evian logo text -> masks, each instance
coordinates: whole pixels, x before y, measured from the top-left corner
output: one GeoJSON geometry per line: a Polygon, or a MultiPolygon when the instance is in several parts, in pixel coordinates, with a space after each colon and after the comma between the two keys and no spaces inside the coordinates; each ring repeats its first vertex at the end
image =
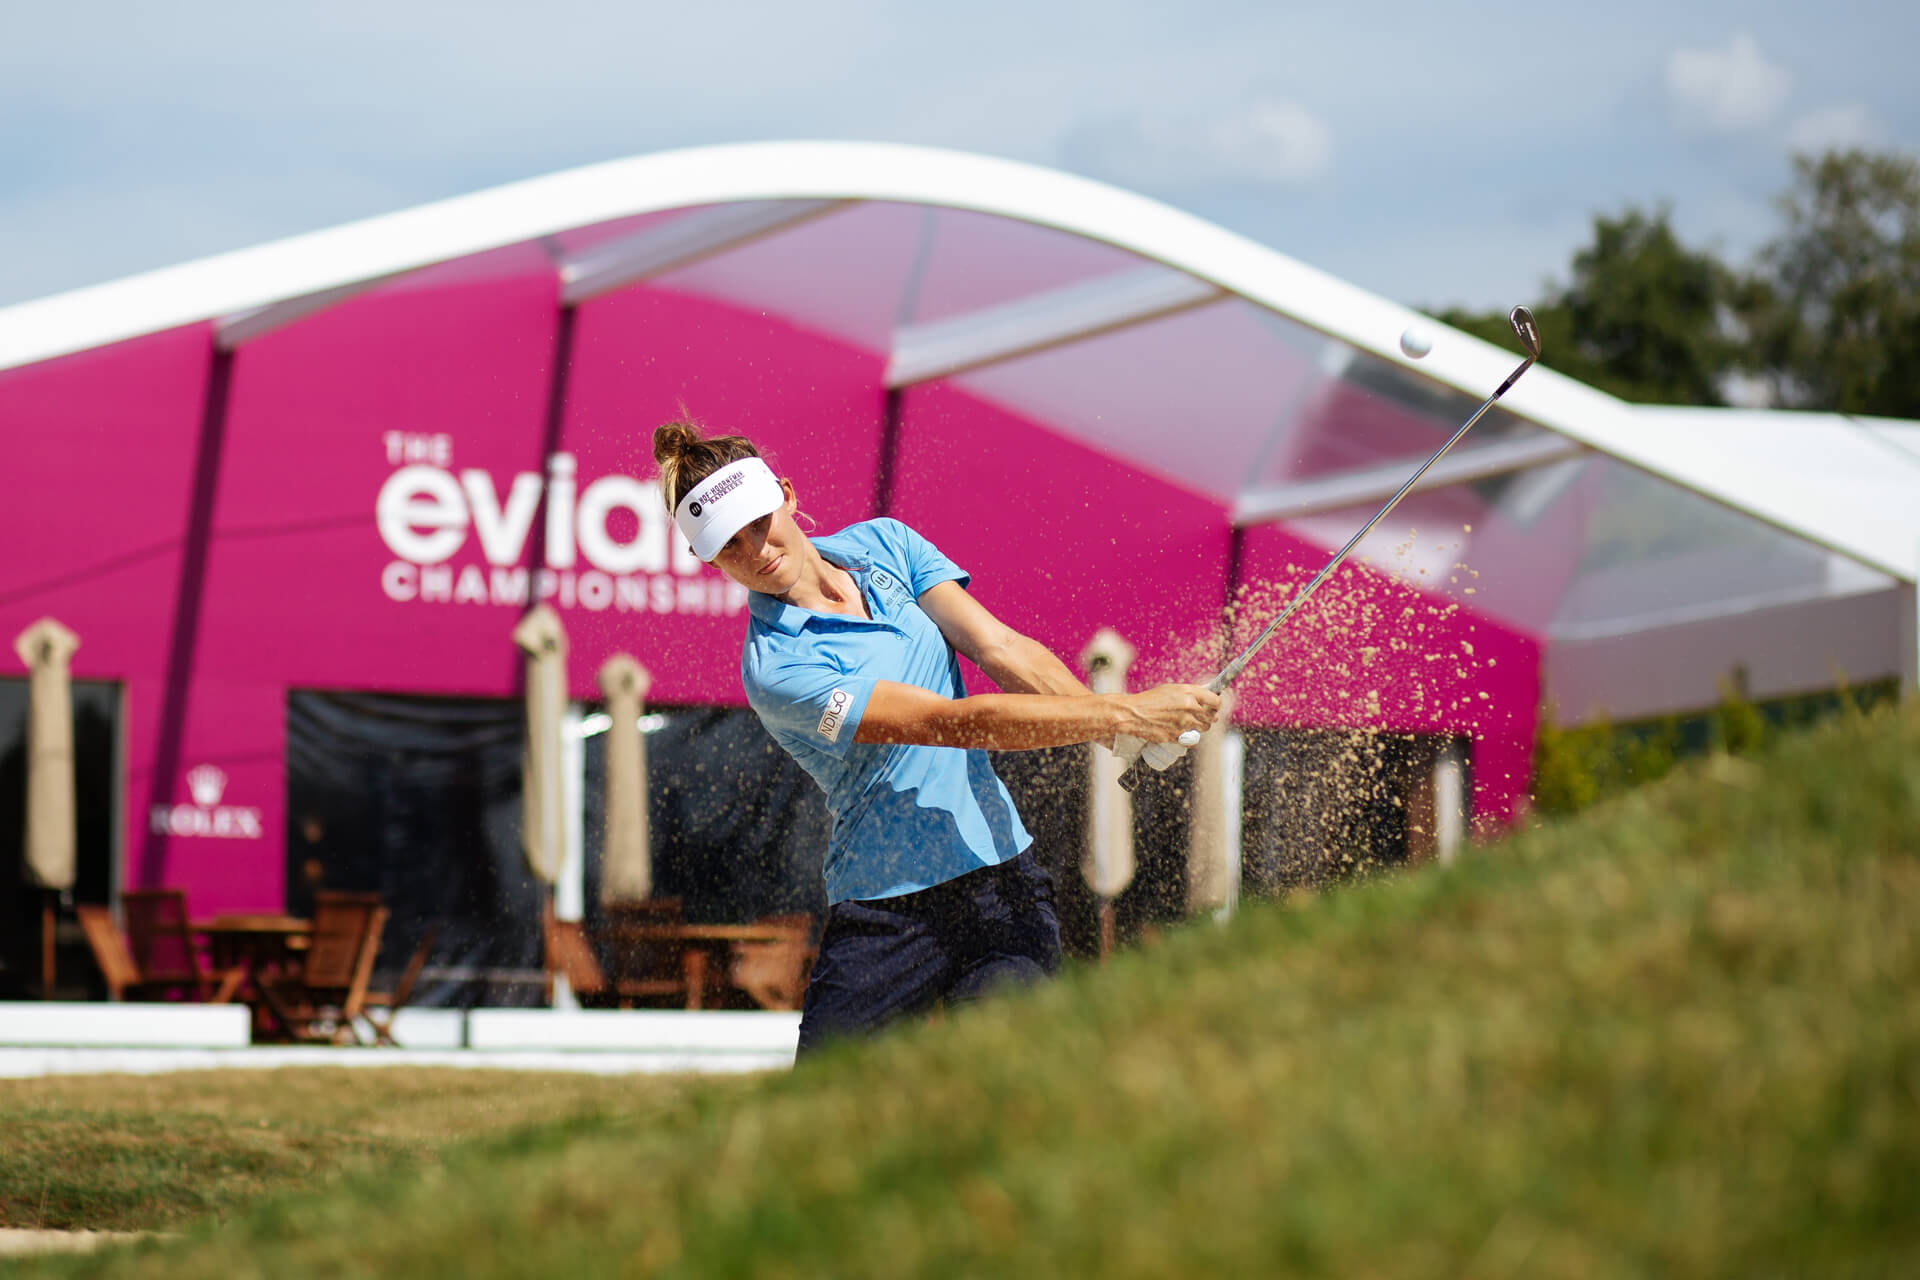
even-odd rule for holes
{"type": "Polygon", "coordinates": [[[518,472],[502,483],[486,468],[454,469],[452,438],[387,432],[381,441],[391,471],[374,501],[378,534],[393,557],[381,570],[380,585],[387,598],[397,603],[488,605],[519,609],[546,600],[565,610],[732,616],[746,608],[747,590],[703,566],[665,512],[657,482],[614,473],[582,483],[574,456],[560,451],[548,457],[546,472],[518,472]],[[532,563],[535,524],[544,506],[539,563],[532,563]]]}
{"type": "Polygon", "coordinates": [[[216,765],[202,764],[188,771],[186,781],[192,804],[154,805],[150,813],[150,829],[153,834],[187,837],[257,839],[263,836],[262,814],[258,807],[221,805],[228,781],[226,773],[216,765]]]}

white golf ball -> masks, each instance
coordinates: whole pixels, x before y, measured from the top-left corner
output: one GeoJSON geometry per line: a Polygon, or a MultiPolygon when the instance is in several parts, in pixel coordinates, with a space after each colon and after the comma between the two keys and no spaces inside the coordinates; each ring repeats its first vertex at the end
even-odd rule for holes
{"type": "Polygon", "coordinates": [[[1400,337],[1399,344],[1404,354],[1411,358],[1420,359],[1430,352],[1433,342],[1433,335],[1424,325],[1415,324],[1407,328],[1400,337]]]}
{"type": "Polygon", "coordinates": [[[1181,746],[1191,747],[1197,745],[1202,736],[1198,731],[1188,730],[1179,735],[1178,741],[1181,746]]]}

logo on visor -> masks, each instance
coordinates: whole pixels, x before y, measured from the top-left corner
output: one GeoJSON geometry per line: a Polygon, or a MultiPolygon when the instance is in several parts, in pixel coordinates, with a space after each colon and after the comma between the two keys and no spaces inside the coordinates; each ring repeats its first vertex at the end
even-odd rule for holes
{"type": "Polygon", "coordinates": [[[736,472],[719,481],[690,506],[690,513],[697,517],[702,503],[711,503],[717,501],[742,485],[745,481],[745,473],[736,472]]]}
{"type": "Polygon", "coordinates": [[[837,688],[830,693],[826,709],[817,726],[817,732],[830,743],[836,742],[851,701],[850,695],[844,690],[837,688]]]}
{"type": "Polygon", "coordinates": [[[689,516],[697,519],[702,514],[703,508],[702,503],[696,500],[689,504],[689,516]]]}

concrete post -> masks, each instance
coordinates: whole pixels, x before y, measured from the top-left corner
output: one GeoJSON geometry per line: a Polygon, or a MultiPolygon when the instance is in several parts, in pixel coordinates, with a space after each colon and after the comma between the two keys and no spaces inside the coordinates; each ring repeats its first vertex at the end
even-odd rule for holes
{"type": "MultiPolygon", "coordinates": [[[[1098,901],[1102,956],[1109,954],[1113,945],[1114,921],[1113,900],[1131,883],[1135,870],[1131,797],[1117,782],[1126,765],[1111,751],[1100,744],[1089,747],[1090,756],[1088,841],[1082,862],[1082,874],[1098,901]]],[[[1115,631],[1102,628],[1079,655],[1090,687],[1095,693],[1124,693],[1127,689],[1127,673],[1135,657],[1135,649],[1115,631]]]]}
{"type": "Polygon", "coordinates": [[[627,654],[616,654],[603,663],[597,678],[605,698],[610,722],[605,745],[605,834],[599,899],[605,905],[644,901],[651,896],[651,858],[645,748],[639,725],[651,676],[641,664],[627,654]]]}
{"type": "Polygon", "coordinates": [[[564,849],[564,828],[562,720],[567,701],[565,631],[556,612],[544,603],[529,611],[512,632],[514,641],[526,655],[527,740],[523,764],[523,803],[522,844],[531,872],[550,889],[556,881],[564,849]]]}
{"type": "Polygon", "coordinates": [[[1231,836],[1237,833],[1242,780],[1228,747],[1232,692],[1223,693],[1222,712],[1191,752],[1193,773],[1190,794],[1190,824],[1187,875],[1188,913],[1219,912],[1229,907],[1232,881],[1236,879],[1240,850],[1231,836]]]}

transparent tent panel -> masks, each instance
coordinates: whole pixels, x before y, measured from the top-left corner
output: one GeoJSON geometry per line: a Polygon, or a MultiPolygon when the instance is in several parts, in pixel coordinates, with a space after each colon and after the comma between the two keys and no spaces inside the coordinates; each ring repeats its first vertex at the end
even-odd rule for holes
{"type": "MultiPolygon", "coordinates": [[[[1396,365],[1326,338],[1320,362],[1324,377],[1301,405],[1284,439],[1247,483],[1250,489],[1286,484],[1389,462],[1417,463],[1430,455],[1470,417],[1483,401],[1396,365]]],[[[1494,406],[1454,448],[1465,451],[1518,440],[1542,438],[1550,433],[1494,406]]]]}
{"type": "Polygon", "coordinates": [[[1276,431],[1284,426],[1321,378],[1310,353],[1287,341],[1262,319],[1260,308],[1228,298],[1176,314],[959,374],[954,384],[1190,490],[1230,505],[1276,431]]]}
{"type": "Polygon", "coordinates": [[[1021,299],[1140,268],[1148,261],[1127,251],[1073,234],[1004,217],[952,209],[915,208],[889,205],[919,218],[923,235],[921,259],[900,312],[905,323],[926,324],[1006,305],[1021,299]]]}
{"type": "MultiPolygon", "coordinates": [[[[655,230],[674,223],[699,216],[703,211],[715,206],[691,206],[682,208],[649,212],[568,229],[556,233],[549,239],[565,258],[577,257],[644,231],[655,230]]],[[[777,202],[754,202],[763,205],[777,202]]]]}
{"type": "Polygon", "coordinates": [[[1601,476],[1602,493],[1588,521],[1584,549],[1552,618],[1550,635],[1567,638],[1623,633],[1793,603],[1838,598],[1894,586],[1891,577],[1669,482],[1608,458],[1590,463],[1601,476]]]}
{"type": "MultiPolygon", "coordinates": [[[[1417,465],[1478,406],[1479,400],[1240,299],[1228,296],[949,375],[952,384],[1122,461],[1229,506],[1260,495],[1306,493],[1317,480],[1417,465]]],[[[1557,457],[1410,496],[1355,551],[1378,568],[1546,637],[1608,634],[1785,600],[1841,596],[1886,588],[1890,578],[1602,455],[1557,457]]],[[[647,287],[676,290],[781,317],[885,357],[914,325],[1017,325],[1017,304],[1068,291],[1089,299],[1165,269],[1111,246],[1012,219],[905,204],[864,201],[801,220],[655,276],[647,287]]],[[[578,256],[709,212],[697,209],[642,215],[555,236],[563,255],[578,256]]],[[[1283,518],[1288,528],[1331,552],[1377,511],[1382,497],[1283,518]]],[[[1552,434],[1496,407],[1455,452],[1547,440],[1552,434]]],[[[463,274],[521,269],[530,244],[431,270],[463,274]]],[[[809,202],[759,202],[769,211],[809,202]]]]}
{"type": "MultiPolygon", "coordinates": [[[[1403,581],[1554,641],[1618,635],[1789,604],[1836,599],[1892,587],[1891,577],[1622,463],[1592,454],[1507,475],[1490,496],[1485,482],[1411,494],[1355,548],[1354,557],[1403,581]]],[[[1287,527],[1332,553],[1379,509],[1360,504],[1288,521],[1287,527]]]]}
{"type": "Polygon", "coordinates": [[[890,352],[900,327],[949,320],[1146,265],[1139,256],[1076,235],[997,216],[892,202],[860,202],[792,225],[656,278],[655,285],[764,310],[879,353],[890,352]]]}
{"type": "MultiPolygon", "coordinates": [[[[1240,299],[1226,298],[1176,314],[966,372],[953,379],[962,387],[1226,503],[1307,480],[1426,457],[1477,407],[1478,401],[1240,299]]],[[[1460,448],[1544,437],[1546,431],[1494,409],[1460,448]]],[[[1498,477],[1479,484],[1490,494],[1503,487],[1498,477]]]]}
{"type": "Polygon", "coordinates": [[[890,350],[923,235],[918,207],[864,202],[812,217],[655,277],[649,286],[707,298],[774,315],[880,355],[890,350]]]}

